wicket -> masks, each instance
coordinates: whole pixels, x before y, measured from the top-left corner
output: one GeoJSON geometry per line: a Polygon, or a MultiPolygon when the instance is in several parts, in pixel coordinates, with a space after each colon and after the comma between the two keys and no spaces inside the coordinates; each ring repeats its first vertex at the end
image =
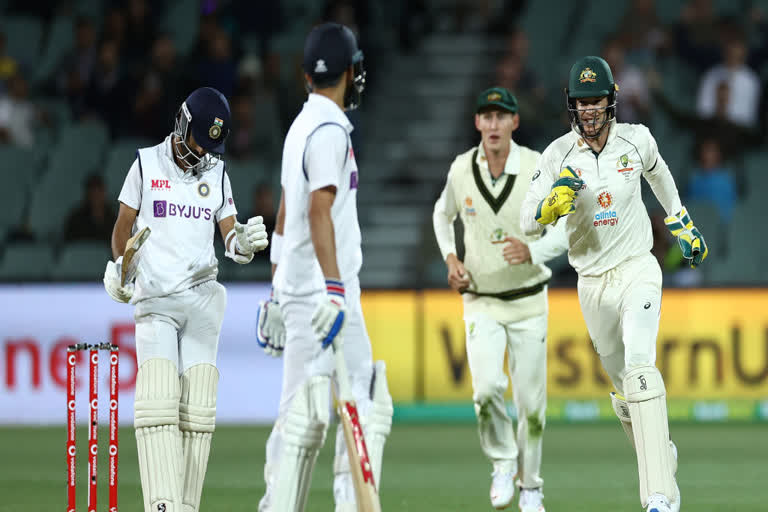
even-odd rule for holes
{"type": "Polygon", "coordinates": [[[67,440],[66,444],[67,456],[67,512],[76,512],[76,354],[80,351],[89,352],[89,413],[88,472],[88,485],[87,508],[88,512],[97,512],[97,473],[98,451],[98,371],[99,351],[108,351],[110,356],[110,365],[109,440],[109,512],[117,512],[118,454],[118,428],[119,354],[117,345],[109,343],[100,344],[82,344],[72,345],[67,348],[67,440]]]}

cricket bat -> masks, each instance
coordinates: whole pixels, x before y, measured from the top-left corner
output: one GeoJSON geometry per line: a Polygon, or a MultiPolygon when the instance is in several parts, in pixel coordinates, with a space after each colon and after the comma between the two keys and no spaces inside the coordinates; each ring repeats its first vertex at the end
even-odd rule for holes
{"type": "Polygon", "coordinates": [[[381,512],[381,507],[367,448],[356,405],[352,395],[343,350],[339,350],[334,343],[333,347],[338,384],[338,412],[341,419],[355,492],[358,512],[381,512]]]}
{"type": "Polygon", "coordinates": [[[134,280],[139,260],[139,251],[148,238],[151,232],[150,227],[144,227],[126,242],[126,246],[122,261],[122,265],[120,270],[121,278],[121,287],[134,280]]]}

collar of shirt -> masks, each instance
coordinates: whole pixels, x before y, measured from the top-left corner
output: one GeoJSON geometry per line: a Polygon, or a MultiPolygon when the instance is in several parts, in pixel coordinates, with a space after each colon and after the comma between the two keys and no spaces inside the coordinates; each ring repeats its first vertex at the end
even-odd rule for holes
{"type": "MultiPolygon", "coordinates": [[[[505,163],[503,174],[516,175],[519,173],[520,161],[520,148],[512,139],[510,142],[510,150],[505,163]]],[[[489,177],[491,176],[486,155],[485,153],[484,146],[481,141],[479,145],[478,152],[475,160],[479,168],[487,173],[489,177]]]]}
{"type": "Polygon", "coordinates": [[[344,127],[350,134],[354,128],[344,111],[333,101],[325,96],[315,93],[310,93],[307,100],[306,105],[321,112],[333,122],[337,123],[344,127]]]}

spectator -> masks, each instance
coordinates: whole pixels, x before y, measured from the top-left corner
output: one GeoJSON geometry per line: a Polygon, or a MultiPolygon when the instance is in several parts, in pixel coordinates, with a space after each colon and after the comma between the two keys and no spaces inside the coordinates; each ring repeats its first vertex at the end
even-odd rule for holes
{"type": "Polygon", "coordinates": [[[735,36],[727,39],[724,45],[724,58],[723,62],[709,70],[702,79],[699,89],[697,103],[698,112],[703,117],[714,117],[718,104],[718,86],[722,83],[727,83],[730,92],[726,106],[726,116],[731,122],[744,127],[753,128],[757,125],[760,94],[760,81],[758,75],[746,65],[747,49],[745,42],[741,36],[735,36]]]}
{"type": "MultiPolygon", "coordinates": [[[[659,46],[663,38],[662,25],[656,13],[655,0],[633,0],[616,27],[621,27],[621,34],[619,44],[630,57],[632,61],[638,61],[647,62],[651,56],[651,52],[659,46]]],[[[626,104],[621,104],[623,110],[626,104]]],[[[619,86],[623,89],[623,85],[619,86]]]]}
{"type": "Polygon", "coordinates": [[[133,103],[132,124],[132,135],[155,138],[162,138],[167,135],[175,117],[177,106],[180,96],[178,74],[176,67],[176,50],[169,36],[162,35],[153,43],[150,65],[140,80],[137,93],[133,103]]]}
{"type": "Polygon", "coordinates": [[[705,201],[713,203],[717,207],[722,224],[728,224],[732,217],[733,209],[738,199],[737,194],[737,188],[732,171],[728,166],[724,165],[719,144],[713,139],[705,139],[698,146],[698,167],[693,170],[687,189],[687,201],[705,201]]]}
{"type": "Polygon", "coordinates": [[[6,53],[6,37],[4,33],[0,31],[0,95],[6,90],[6,84],[9,79],[17,73],[18,68],[18,64],[15,59],[6,53]]]}
{"type": "Polygon", "coordinates": [[[117,6],[109,10],[104,23],[104,35],[110,40],[114,41],[117,46],[119,52],[123,55],[127,33],[127,20],[125,11],[117,6]]]}
{"type": "Polygon", "coordinates": [[[677,53],[681,60],[694,67],[697,71],[701,72],[715,65],[720,55],[720,25],[713,8],[711,0],[691,0],[682,8],[681,21],[675,28],[673,36],[677,53]]]}
{"type": "Polygon", "coordinates": [[[68,242],[90,240],[110,244],[113,225],[116,220],[116,213],[106,200],[105,184],[101,176],[95,174],[88,177],[84,184],[84,196],[80,204],[68,216],[64,231],[64,240],[68,242]]]}
{"type": "Polygon", "coordinates": [[[75,22],[75,48],[66,54],[60,61],[57,76],[57,86],[59,93],[68,99],[74,115],[79,116],[82,111],[82,106],[87,86],[97,59],[96,36],[95,29],[90,19],[82,17],[75,22]]]}
{"type": "Polygon", "coordinates": [[[35,137],[35,124],[44,118],[42,111],[38,110],[29,99],[28,86],[26,80],[19,74],[15,74],[8,82],[8,95],[0,97],[0,143],[7,143],[30,149],[34,145],[35,137]]]}
{"type": "Polygon", "coordinates": [[[119,47],[116,41],[110,39],[103,42],[100,47],[99,54],[99,59],[85,97],[85,110],[86,114],[102,117],[109,127],[111,136],[115,137],[124,120],[126,112],[126,103],[125,98],[131,97],[128,84],[123,75],[123,70],[120,63],[119,47]]]}
{"type": "MultiPolygon", "coordinates": [[[[236,98],[233,102],[233,117],[237,116],[233,136],[239,140],[238,144],[242,144],[244,140],[249,140],[252,144],[251,150],[261,156],[271,156],[278,157],[282,149],[282,134],[280,128],[280,119],[277,107],[278,103],[274,90],[265,83],[261,60],[253,54],[245,56],[240,62],[236,90],[236,98]],[[242,108],[234,105],[242,96],[247,97],[249,102],[250,121],[245,122],[238,128],[238,123],[245,120],[242,116],[245,112],[234,113],[242,108]],[[243,137],[237,133],[242,129],[246,130],[249,136],[243,137]]],[[[241,153],[241,158],[245,158],[242,149],[248,149],[241,146],[234,151],[241,153]]]]}
{"type": "Polygon", "coordinates": [[[198,63],[198,83],[202,85],[214,87],[228,98],[232,96],[234,89],[237,72],[237,65],[232,55],[231,37],[223,30],[219,28],[211,34],[210,45],[207,49],[205,56],[198,63]]]}
{"type": "Polygon", "coordinates": [[[155,28],[158,24],[146,0],[128,0],[127,5],[127,12],[124,43],[122,50],[126,63],[132,72],[140,70],[146,58],[152,51],[156,37],[155,28]]]}
{"type": "Polygon", "coordinates": [[[610,40],[604,45],[603,56],[611,67],[616,82],[620,88],[618,96],[622,106],[617,111],[618,122],[630,123],[647,123],[649,116],[649,105],[650,99],[648,91],[648,84],[644,73],[637,67],[625,64],[625,49],[620,40],[616,38],[610,40]]]}
{"type": "Polygon", "coordinates": [[[669,100],[662,92],[661,76],[656,73],[649,73],[649,85],[654,103],[669,116],[672,121],[676,123],[678,129],[688,132],[693,132],[698,140],[709,139],[716,139],[726,159],[737,158],[747,149],[762,143],[762,135],[758,130],[738,125],[729,120],[727,110],[730,100],[731,91],[728,81],[724,80],[717,87],[715,113],[712,117],[703,118],[694,111],[687,111],[679,107],[676,101],[669,100]]]}

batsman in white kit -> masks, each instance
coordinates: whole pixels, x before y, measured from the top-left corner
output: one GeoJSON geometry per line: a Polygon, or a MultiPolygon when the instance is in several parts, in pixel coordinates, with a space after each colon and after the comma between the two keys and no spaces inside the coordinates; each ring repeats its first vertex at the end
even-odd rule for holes
{"type": "Polygon", "coordinates": [[[610,67],[601,57],[588,56],[577,61],[570,70],[566,95],[572,130],[551,143],[542,155],[521,212],[521,228],[533,235],[552,223],[565,224],[569,245],[569,261],[578,273],[578,296],[585,321],[594,347],[617,392],[610,394],[614,409],[636,452],[638,464],[640,499],[647,512],[677,512],[680,508],[680,493],[676,482],[677,450],[669,437],[664,380],[655,365],[657,335],[662,297],[662,273],[650,251],[653,243],[650,221],[641,197],[640,176],[644,177],[668,215],[665,221],[692,267],[698,266],[709,253],[704,240],[681,201],[672,175],[648,129],[640,124],[617,123],[615,116],[618,92],[610,67]]]}
{"type": "MultiPolygon", "coordinates": [[[[342,350],[358,409],[376,485],[380,484],[383,448],[391,427],[392,403],[388,390],[384,362],[373,364],[371,348],[362,313],[358,275],[362,262],[361,237],[357,214],[358,170],[350,137],[352,126],[344,111],[356,108],[365,84],[363,57],[352,32],[343,25],[328,23],[313,28],[305,43],[303,64],[309,97],[291,126],[284,142],[281,178],[283,192],[278,219],[284,214],[282,236],[274,235],[271,259],[277,263],[273,281],[275,298],[260,307],[259,316],[279,308],[285,330],[283,378],[278,417],[267,444],[265,470],[266,492],[259,505],[259,511],[298,512],[304,510],[316,457],[324,442],[330,419],[332,380],[334,376],[334,350],[342,350]]],[[[334,465],[334,488],[335,510],[339,512],[358,511],[342,427],[337,430],[334,465]]],[[[269,325],[266,338],[274,336],[281,326],[269,325]]]]}
{"type": "Polygon", "coordinates": [[[516,475],[520,488],[519,506],[522,512],[544,512],[540,469],[546,405],[546,383],[547,285],[552,271],[543,264],[567,249],[563,227],[556,227],[545,234],[524,235],[519,228],[520,207],[534,172],[539,153],[514,142],[511,135],[520,124],[516,97],[506,88],[494,87],[480,93],[476,103],[475,125],[482,138],[480,145],[456,157],[449,171],[446,185],[435,205],[433,221],[437,241],[447,266],[449,285],[463,296],[467,352],[473,387],[473,395],[482,450],[494,465],[490,493],[491,504],[498,509],[506,508],[513,500],[516,475]],[[518,417],[517,437],[503,397],[509,383],[503,367],[505,352],[508,359],[518,417]],[[453,221],[459,215],[464,227],[465,258],[463,262],[457,258],[453,221]]]}
{"type": "Polygon", "coordinates": [[[174,131],[159,145],[139,149],[119,195],[120,207],[112,238],[113,261],[108,262],[104,277],[105,288],[114,301],[134,303],[135,333],[138,367],[135,398],[135,423],[139,465],[145,512],[195,512],[199,506],[215,422],[218,375],[216,364],[217,347],[226,303],[226,289],[217,282],[218,262],[214,252],[213,239],[217,224],[223,238],[227,256],[241,264],[250,263],[255,252],[265,249],[268,244],[266,230],[261,217],[250,218],[245,225],[237,222],[231,186],[223,157],[225,142],[230,130],[230,110],[226,98],[216,89],[205,87],[193,91],[182,104],[177,114],[174,131]],[[122,256],[130,236],[148,227],[152,231],[140,250],[135,282],[121,283],[122,256]]]}

